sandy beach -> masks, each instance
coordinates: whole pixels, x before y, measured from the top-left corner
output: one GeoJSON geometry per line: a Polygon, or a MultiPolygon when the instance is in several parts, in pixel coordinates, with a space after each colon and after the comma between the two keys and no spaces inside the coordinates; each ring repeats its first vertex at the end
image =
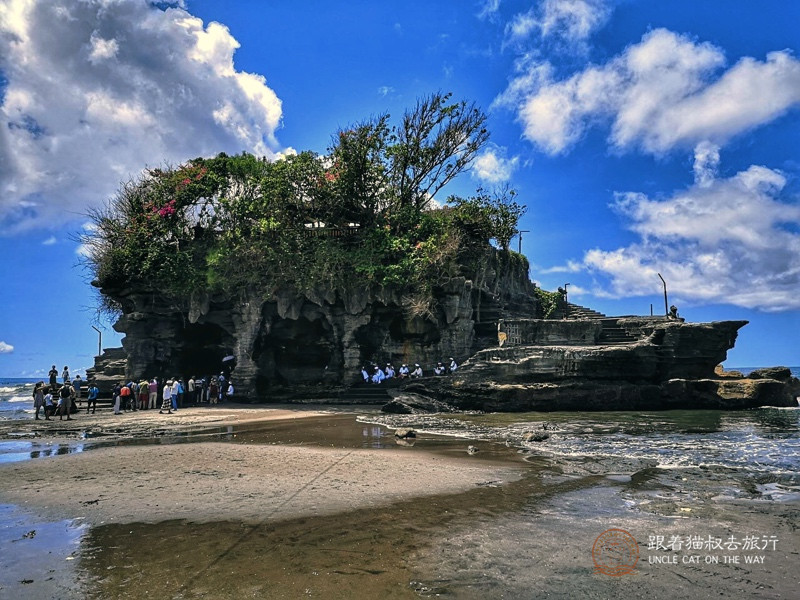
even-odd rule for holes
{"type": "Polygon", "coordinates": [[[240,443],[234,435],[222,436],[223,441],[182,443],[169,436],[191,430],[240,427],[249,424],[319,418],[322,413],[315,411],[230,406],[223,408],[184,408],[170,416],[151,410],[115,415],[107,413],[73,415],[72,421],[30,421],[0,426],[0,433],[9,428],[18,436],[23,433],[67,441],[71,435],[100,441],[105,446],[115,441],[136,438],[147,442],[158,436],[163,443],[106,447],[39,460],[0,465],[1,500],[29,508],[53,518],[82,518],[88,523],[156,522],[171,519],[184,519],[200,522],[235,520],[249,523],[327,514],[391,503],[406,498],[457,492],[488,482],[518,480],[519,470],[470,459],[437,456],[408,449],[393,451],[240,443]]]}
{"type": "Polygon", "coordinates": [[[674,473],[652,469],[637,460],[554,461],[499,444],[422,435],[414,446],[396,445],[391,429],[356,422],[354,414],[244,406],[186,408],[170,416],[153,411],[115,416],[107,412],[51,423],[19,421],[0,424],[0,435],[7,439],[35,439],[41,444],[102,443],[94,449],[0,465],[0,497],[5,511],[0,593],[16,598],[372,598],[535,598],[735,597],[792,598],[796,589],[798,503],[719,497],[719,488],[731,485],[733,473],[698,468],[674,473]],[[638,540],[637,568],[622,578],[599,573],[591,551],[598,535],[608,528],[623,528],[638,540]],[[775,539],[776,548],[758,552],[663,550],[648,547],[654,536],[684,538],[693,536],[743,539],[746,535],[775,539]],[[763,563],[745,564],[743,555],[763,555],[763,563]],[[684,562],[695,554],[699,562],[716,555],[718,564],[684,562]],[[473,457],[465,451],[470,442],[481,448],[473,457]],[[737,554],[741,562],[724,562],[737,554]]]}

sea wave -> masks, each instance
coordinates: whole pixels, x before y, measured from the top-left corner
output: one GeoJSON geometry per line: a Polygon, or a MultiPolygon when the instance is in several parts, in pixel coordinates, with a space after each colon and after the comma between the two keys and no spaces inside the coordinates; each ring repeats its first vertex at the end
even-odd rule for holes
{"type": "Polygon", "coordinates": [[[22,390],[26,386],[22,385],[17,385],[15,386],[4,386],[0,387],[0,395],[5,395],[17,393],[22,390]]]}
{"type": "Polygon", "coordinates": [[[32,401],[31,397],[29,396],[14,396],[7,398],[5,401],[10,403],[15,402],[28,402],[32,401]]]}

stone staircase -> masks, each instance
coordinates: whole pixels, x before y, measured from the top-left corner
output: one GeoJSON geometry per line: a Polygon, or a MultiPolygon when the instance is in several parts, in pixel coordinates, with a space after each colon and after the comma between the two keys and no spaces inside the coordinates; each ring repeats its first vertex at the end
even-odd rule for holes
{"type": "Polygon", "coordinates": [[[385,404],[391,400],[388,389],[399,387],[400,381],[395,379],[378,384],[367,384],[359,382],[340,391],[338,395],[338,402],[344,404],[371,405],[381,405],[385,404]]]}
{"type": "Polygon", "coordinates": [[[605,314],[599,312],[573,303],[567,303],[566,306],[559,306],[551,315],[548,319],[573,319],[577,320],[582,319],[603,319],[607,318],[605,314]]]}
{"type": "Polygon", "coordinates": [[[637,341],[637,338],[628,333],[625,329],[618,325],[618,319],[614,318],[601,318],[602,330],[598,341],[600,345],[619,345],[626,344],[637,341]]]}
{"type": "Polygon", "coordinates": [[[627,332],[625,329],[618,325],[618,318],[612,317],[608,317],[604,314],[594,310],[578,305],[569,302],[566,307],[561,306],[551,315],[550,319],[585,320],[600,320],[602,328],[598,343],[602,345],[619,345],[631,343],[637,341],[637,338],[627,332]]]}

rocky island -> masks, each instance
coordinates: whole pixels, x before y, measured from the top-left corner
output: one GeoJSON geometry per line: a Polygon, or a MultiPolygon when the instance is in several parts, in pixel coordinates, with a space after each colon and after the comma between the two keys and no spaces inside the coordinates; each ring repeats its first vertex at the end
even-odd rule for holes
{"type": "MultiPolygon", "coordinates": [[[[106,209],[94,215],[96,229],[85,238],[103,309],[116,315],[115,329],[124,333],[123,350],[110,350],[90,374],[104,387],[123,378],[205,376],[225,368],[236,383],[237,398],[254,400],[347,397],[364,364],[420,364],[426,370],[450,356],[463,367],[447,378],[427,378],[396,389],[389,411],[433,401],[460,409],[504,411],[582,409],[736,408],[796,405],[800,384],[786,369],[767,370],[745,379],[717,371],[745,321],[690,323],[671,317],[610,317],[566,303],[562,294],[544,291],[531,282],[527,258],[508,248],[523,210],[510,189],[490,193],[480,189],[470,198],[450,197],[444,207],[433,203],[434,194],[467,166],[486,140],[485,116],[473,106],[436,94],[420,101],[395,128],[384,115],[337,133],[326,156],[306,152],[270,162],[247,154],[194,160],[175,168],[152,170],[124,187],[106,209]]],[[[379,393],[369,401],[389,401],[379,393]]]]}

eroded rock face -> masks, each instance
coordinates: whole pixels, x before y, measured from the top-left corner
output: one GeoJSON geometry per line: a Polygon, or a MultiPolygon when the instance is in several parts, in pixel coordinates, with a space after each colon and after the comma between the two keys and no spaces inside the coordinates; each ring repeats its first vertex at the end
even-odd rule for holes
{"type": "Polygon", "coordinates": [[[541,321],[532,344],[490,348],[478,352],[465,363],[454,379],[454,386],[464,385],[472,381],[501,381],[505,383],[524,383],[571,380],[627,381],[633,383],[655,383],[677,378],[694,379],[713,376],[716,365],[725,360],[727,351],[734,345],[738,329],[745,325],[747,321],[730,321],[710,323],[689,323],[650,318],[627,318],[618,320],[640,340],[624,344],[604,345],[600,341],[588,346],[584,341],[587,336],[598,338],[596,322],[589,321],[574,323],[541,321]],[[558,340],[556,344],[540,343],[540,338],[548,342],[554,338],[558,340]],[[555,332],[547,330],[558,330],[561,323],[567,331],[555,332]],[[570,344],[569,332],[573,333],[570,344]]]}
{"type": "MultiPolygon", "coordinates": [[[[648,318],[627,318],[619,320],[631,334],[641,336],[638,341],[614,345],[584,346],[581,335],[574,337],[574,345],[527,345],[486,349],[477,353],[444,385],[436,379],[428,383],[430,389],[418,391],[465,410],[503,411],[606,410],[647,410],[712,408],[717,409],[740,409],[761,406],[796,406],[800,391],[800,382],[784,367],[759,370],[748,377],[722,376],[715,367],[725,359],[745,321],[716,322],[699,324],[648,318]]],[[[550,338],[554,333],[546,331],[559,325],[544,324],[531,330],[550,338]]]]}
{"type": "Polygon", "coordinates": [[[436,396],[462,410],[481,410],[489,412],[560,411],[655,410],[686,409],[718,409],[731,410],[770,406],[797,406],[797,398],[800,394],[800,381],[784,382],[773,380],[752,380],[674,379],[660,383],[636,384],[624,381],[577,380],[561,382],[518,384],[482,383],[455,385],[451,388],[438,390],[436,396]]]}
{"type": "Polygon", "coordinates": [[[496,342],[496,330],[488,334],[475,328],[482,308],[502,306],[513,307],[522,316],[535,316],[538,308],[526,270],[513,267],[503,270],[495,254],[472,280],[462,275],[450,279],[434,290],[435,306],[433,314],[414,315],[398,288],[359,286],[343,291],[311,290],[301,294],[285,288],[266,298],[254,289],[235,298],[199,294],[179,303],[153,293],[143,293],[139,290],[101,290],[120,302],[124,312],[114,328],[126,335],[122,343],[127,356],[126,377],[184,377],[218,374],[224,367],[234,381],[239,398],[269,400],[272,393],[288,386],[349,384],[359,378],[361,366],[369,362],[432,365],[451,356],[461,361],[486,344],[496,342]]]}

